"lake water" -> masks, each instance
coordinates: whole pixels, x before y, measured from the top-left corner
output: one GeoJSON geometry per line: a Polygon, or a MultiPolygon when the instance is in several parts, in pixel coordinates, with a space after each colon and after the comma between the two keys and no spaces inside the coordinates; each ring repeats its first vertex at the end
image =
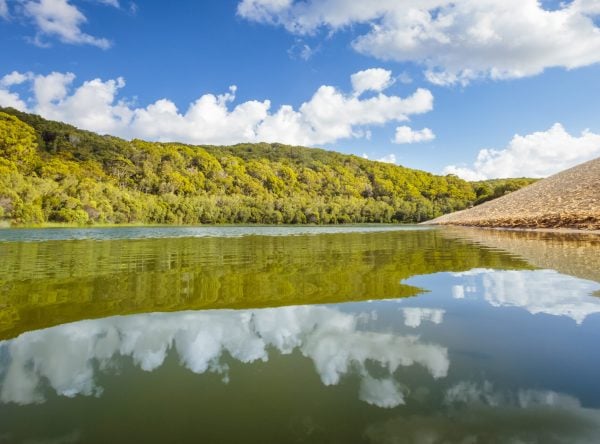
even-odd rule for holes
{"type": "Polygon", "coordinates": [[[352,226],[348,227],[233,227],[0,230],[0,443],[423,443],[599,443],[600,435],[600,236],[508,232],[487,230],[398,226],[352,226]]]}

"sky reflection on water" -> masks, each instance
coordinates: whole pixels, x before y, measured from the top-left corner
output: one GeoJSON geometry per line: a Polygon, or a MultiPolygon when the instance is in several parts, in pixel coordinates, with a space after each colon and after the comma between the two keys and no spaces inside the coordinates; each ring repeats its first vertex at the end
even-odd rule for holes
{"type": "Polygon", "coordinates": [[[162,365],[170,348],[176,352],[181,364],[194,373],[217,372],[228,380],[227,365],[222,362],[224,353],[243,363],[268,360],[270,348],[286,355],[297,349],[307,358],[311,359],[324,385],[335,385],[351,370],[361,375],[360,398],[368,403],[383,407],[394,407],[404,403],[401,386],[390,377],[399,366],[422,365],[435,379],[446,376],[449,364],[446,349],[438,345],[421,342],[418,337],[361,330],[357,328],[365,317],[322,306],[300,306],[258,310],[189,312],[164,314],[149,314],[84,321],[26,333],[12,340],[0,343],[3,365],[0,401],[27,404],[45,401],[40,387],[45,380],[58,395],[70,397],[78,395],[101,395],[102,389],[95,382],[95,371],[111,370],[111,359],[128,356],[143,371],[153,371],[162,365]],[[368,361],[386,369],[385,377],[373,378],[366,367],[368,361]]]}
{"type": "MultiPolygon", "coordinates": [[[[536,340],[534,317],[553,328],[553,334],[572,340],[588,319],[596,329],[582,331],[587,342],[597,337],[600,303],[592,294],[600,285],[547,270],[510,271],[475,269],[468,272],[441,273],[413,278],[411,284],[430,285],[431,293],[412,298],[325,306],[294,306],[262,309],[190,311],[174,313],[154,313],[86,320],[25,333],[0,343],[0,401],[14,412],[16,406],[56,404],[60,398],[88,399],[87,403],[101,401],[118,378],[138,378],[139,372],[159,372],[171,357],[197,379],[212,374],[219,377],[203,383],[222,387],[222,403],[235,402],[235,396],[224,388],[253,372],[256,365],[270,365],[271,359],[308,360],[311,367],[300,367],[287,376],[291,383],[307,384],[314,372],[323,387],[339,386],[343,394],[351,390],[355,401],[384,411],[401,409],[395,415],[375,414],[361,432],[361,441],[377,443],[400,442],[592,442],[600,431],[600,398],[594,393],[585,406],[577,395],[579,384],[568,384],[561,378],[536,378],[551,361],[557,375],[569,370],[559,357],[570,342],[558,340],[550,357],[542,352],[546,345],[536,340]],[[476,340],[470,344],[455,339],[462,328],[476,340]],[[530,360],[521,362],[523,346],[530,351],[530,360]],[[568,318],[572,327],[556,320],[568,318]],[[506,346],[519,338],[520,346],[506,346]],[[137,370],[123,372],[128,365],[137,370]],[[507,342],[498,344],[500,334],[507,342]],[[476,320],[464,321],[465,314],[476,320]]],[[[597,359],[588,362],[589,370],[600,370],[597,359]]],[[[583,362],[584,349],[579,349],[577,360],[583,362]]],[[[86,434],[79,430],[77,436],[76,442],[86,434]]]]}
{"type": "MultiPolygon", "coordinates": [[[[148,277],[167,274],[176,282],[193,273],[197,287],[178,295],[185,309],[187,296],[260,288],[272,281],[296,298],[288,284],[309,276],[320,276],[311,291],[352,290],[358,282],[376,298],[357,298],[353,302],[266,308],[216,309],[145,313],[148,286],[123,288],[123,294],[78,301],[84,309],[100,302],[115,315],[71,322],[19,333],[0,342],[0,443],[11,442],[232,442],[499,443],[596,443],[600,434],[600,356],[596,350],[600,339],[600,283],[550,269],[535,269],[511,254],[457,240],[445,241],[442,233],[431,230],[424,232],[334,235],[325,242],[317,237],[285,241],[272,238],[185,243],[165,241],[159,245],[181,253],[166,269],[155,244],[101,246],[84,254],[84,243],[60,250],[81,259],[79,264],[61,256],[57,274],[49,274],[53,286],[79,294],[72,277],[81,272],[81,286],[118,292],[119,285],[106,286],[104,282],[121,273],[140,282],[148,277]],[[121,270],[113,260],[93,270],[92,261],[116,250],[123,261],[146,261],[144,267],[121,270]],[[214,282],[238,281],[238,267],[260,277],[261,287],[228,285],[215,292],[214,282]],[[144,303],[139,313],[118,315],[131,296],[144,303]],[[420,289],[403,297],[384,297],[399,288],[420,289]],[[334,282],[344,268],[356,281],[334,282]],[[248,256],[246,247],[263,246],[260,255],[248,256]],[[286,253],[284,247],[311,246],[286,253]],[[221,269],[220,281],[209,278],[221,269]]],[[[4,262],[9,273],[2,284],[9,301],[21,301],[32,275],[16,266],[37,257],[37,268],[51,250],[36,247],[39,257],[26,248],[20,261],[4,262]]],[[[68,300],[47,302],[55,314],[70,308],[68,300]]],[[[25,304],[16,313],[27,313],[25,304]]]]}

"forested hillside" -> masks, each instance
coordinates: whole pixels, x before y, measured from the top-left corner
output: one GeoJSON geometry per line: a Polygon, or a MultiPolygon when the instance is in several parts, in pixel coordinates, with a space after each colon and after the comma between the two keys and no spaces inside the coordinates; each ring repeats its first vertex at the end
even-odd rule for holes
{"type": "MultiPolygon", "coordinates": [[[[183,224],[214,223],[268,223],[418,222],[467,207],[495,193],[505,193],[493,181],[471,184],[454,176],[436,176],[425,172],[318,149],[264,143],[229,146],[192,146],[175,143],[159,143],[136,140],[128,141],[110,136],[102,136],[8,108],[0,108],[0,219],[15,224],[38,224],[48,222],[84,224],[107,223],[150,223],[183,224]]],[[[508,186],[519,187],[527,183],[508,181],[508,186]]]]}

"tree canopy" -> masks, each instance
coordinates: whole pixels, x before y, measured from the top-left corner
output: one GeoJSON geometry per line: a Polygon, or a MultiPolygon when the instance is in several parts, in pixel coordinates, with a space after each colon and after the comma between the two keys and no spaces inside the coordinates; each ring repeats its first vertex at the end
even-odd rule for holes
{"type": "Polygon", "coordinates": [[[320,149],[291,146],[274,143],[242,144],[231,146],[193,146],[177,143],[148,142],[140,140],[127,141],[116,137],[100,135],[9,108],[0,108],[0,219],[16,224],[35,224],[57,222],[77,224],[120,223],[196,224],[219,223],[305,223],[326,224],[372,222],[419,222],[472,205],[528,184],[530,180],[508,180],[470,183],[452,175],[438,176],[425,172],[320,149]]]}

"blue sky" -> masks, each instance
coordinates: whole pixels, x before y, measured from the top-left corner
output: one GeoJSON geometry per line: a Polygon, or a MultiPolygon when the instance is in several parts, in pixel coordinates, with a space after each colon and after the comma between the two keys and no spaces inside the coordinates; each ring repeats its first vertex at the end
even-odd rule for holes
{"type": "Polygon", "coordinates": [[[302,2],[291,0],[148,1],[104,0],[0,0],[0,79],[0,105],[13,106],[99,132],[134,138],[222,144],[264,140],[318,146],[438,173],[454,173],[469,179],[514,176],[544,176],[600,155],[600,0],[576,0],[564,3],[528,0],[395,1],[318,0],[302,2]]]}

